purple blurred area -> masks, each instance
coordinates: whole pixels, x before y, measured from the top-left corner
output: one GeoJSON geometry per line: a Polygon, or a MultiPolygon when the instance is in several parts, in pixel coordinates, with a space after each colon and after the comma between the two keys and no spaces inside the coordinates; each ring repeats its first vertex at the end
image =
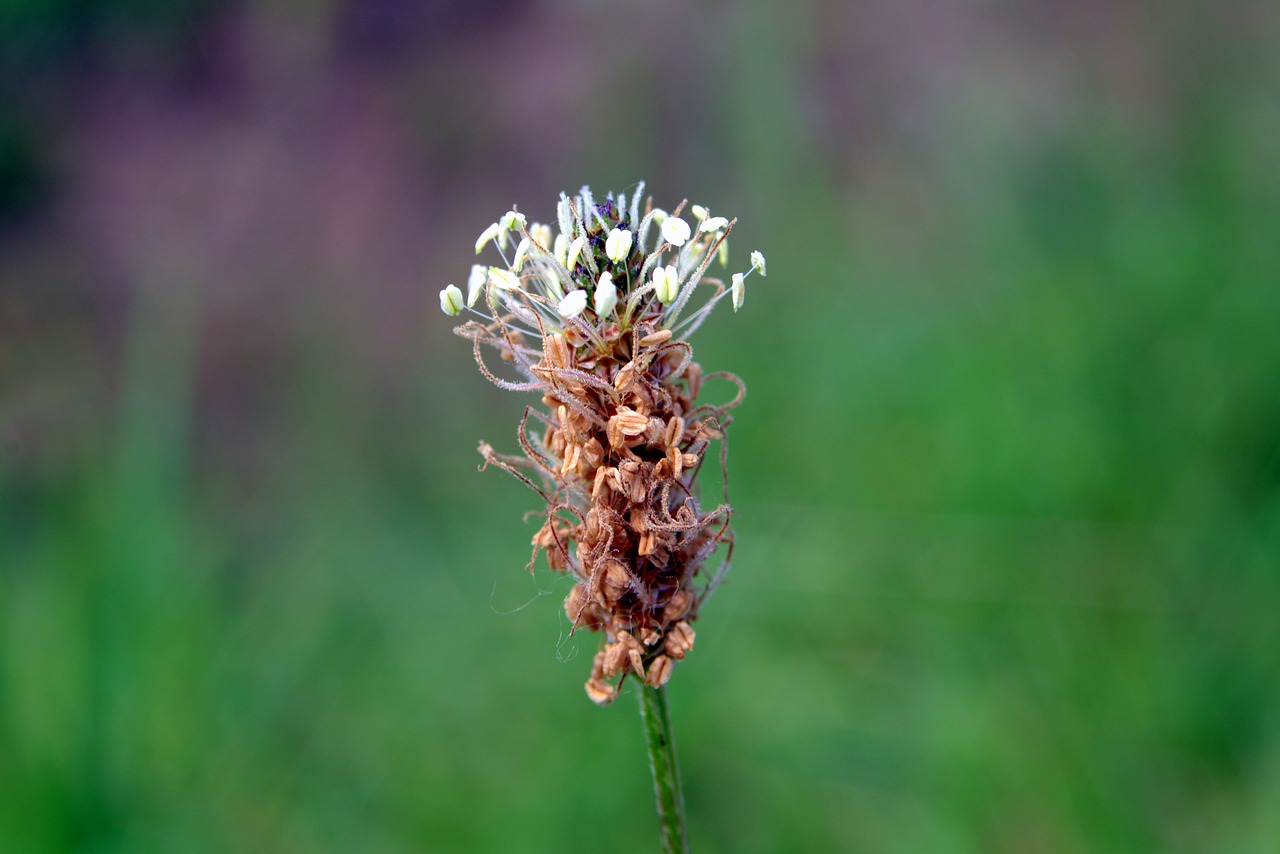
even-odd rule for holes
{"type": "MultiPolygon", "coordinates": [[[[1144,3],[812,3],[781,9],[724,3],[448,2],[190,3],[171,11],[91,15],[61,61],[21,68],[17,115],[32,122],[46,143],[35,154],[51,185],[41,201],[5,227],[0,248],[7,436],[25,448],[53,442],[110,399],[134,288],[146,280],[199,302],[199,425],[212,439],[231,434],[287,380],[291,335],[306,334],[299,317],[324,316],[331,345],[349,348],[364,381],[395,384],[415,365],[439,285],[464,277],[470,239],[512,202],[546,217],[555,193],[584,181],[625,186],[643,175],[657,193],[716,190],[768,225],[797,214],[787,182],[816,185],[837,200],[872,197],[890,206],[884,222],[912,214],[924,237],[938,228],[937,176],[964,159],[947,154],[983,139],[968,127],[992,123],[994,136],[1017,140],[1055,134],[1098,99],[1129,134],[1177,135],[1183,104],[1212,63],[1244,60],[1212,39],[1259,41],[1277,25],[1275,7],[1263,3],[1153,8],[1144,3]]],[[[860,221],[874,236],[898,244],[920,238],[860,221]]]]}

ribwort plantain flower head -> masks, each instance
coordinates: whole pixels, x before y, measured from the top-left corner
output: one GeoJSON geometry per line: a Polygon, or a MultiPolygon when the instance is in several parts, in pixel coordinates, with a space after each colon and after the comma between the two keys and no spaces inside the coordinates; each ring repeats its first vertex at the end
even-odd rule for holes
{"type": "Polygon", "coordinates": [[[713,260],[726,258],[726,238],[736,223],[693,205],[696,230],[681,218],[684,201],[669,214],[643,198],[643,183],[628,200],[626,193],[597,200],[586,186],[573,198],[561,193],[554,226],[529,222],[523,213],[509,211],[480,235],[477,253],[492,245],[503,264],[472,267],[466,301],[454,285],[441,292],[441,309],[453,316],[469,310],[475,317],[454,331],[473,342],[475,359],[484,376],[503,389],[539,393],[542,406],[528,406],[516,432],[521,454],[505,456],[482,441],[483,468],[492,464],[515,476],[543,498],[542,523],[534,537],[530,571],[541,553],[552,570],[570,575],[575,582],[563,605],[573,628],[602,633],[585,691],[601,706],[612,701],[629,674],[660,687],[694,646],[693,621],[728,570],[733,547],[727,491],[726,430],[746,390],[736,376],[726,373],[704,374],[687,339],[726,296],[736,310],[743,302],[743,279],[764,268],[763,255],[751,253],[752,268],[732,276],[730,284],[706,275],[713,260]],[[726,501],[707,511],[699,501],[697,479],[712,444],[719,442],[726,501]],[[699,399],[708,380],[726,380],[738,389],[729,402],[712,404],[699,399]],[[502,378],[484,360],[489,347],[520,379],[502,378]],[[714,573],[704,572],[707,561],[724,544],[723,559],[714,573]],[[508,233],[518,248],[507,256],[508,233]]]}

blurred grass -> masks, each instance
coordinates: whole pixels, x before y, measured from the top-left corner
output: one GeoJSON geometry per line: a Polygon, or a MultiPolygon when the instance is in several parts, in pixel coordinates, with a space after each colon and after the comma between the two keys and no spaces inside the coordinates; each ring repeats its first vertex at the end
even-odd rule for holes
{"type": "MultiPolygon", "coordinates": [[[[742,374],[750,390],[733,426],[730,458],[739,547],[732,576],[703,614],[697,649],[670,686],[695,851],[1270,851],[1280,837],[1280,623],[1280,396],[1274,223],[1280,222],[1275,110],[1242,75],[1230,100],[1190,89],[1159,134],[1102,104],[1033,135],[1016,129],[1021,114],[981,88],[918,151],[870,154],[862,194],[842,191],[802,130],[804,35],[755,11],[737,18],[733,38],[759,52],[719,57],[734,85],[717,105],[719,126],[707,128],[689,194],[742,218],[732,251],[766,250],[771,276],[752,280],[744,310],[715,319],[696,342],[703,366],[742,374]]],[[[582,695],[592,641],[564,636],[560,578],[523,576],[531,501],[507,478],[475,472],[477,439],[509,446],[522,400],[485,388],[444,317],[428,318],[409,373],[384,383],[342,297],[319,293],[298,317],[274,318],[280,338],[264,416],[222,437],[210,425],[237,424],[202,404],[200,335],[214,283],[160,246],[130,291],[118,390],[61,444],[9,444],[0,471],[0,851],[649,851],[657,837],[635,699],[598,711],[582,695]],[[267,448],[251,479],[207,449],[217,443],[267,448]]],[[[626,186],[643,151],[590,152],[599,168],[556,180],[626,186]]],[[[457,276],[469,261],[465,242],[447,250],[457,276]]],[[[3,414],[17,421],[23,395],[5,393],[3,414]]]]}

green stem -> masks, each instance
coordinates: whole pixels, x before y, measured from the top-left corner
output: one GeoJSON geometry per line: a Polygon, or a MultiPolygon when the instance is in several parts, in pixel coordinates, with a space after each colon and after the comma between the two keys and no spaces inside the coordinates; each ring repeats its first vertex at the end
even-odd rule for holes
{"type": "Polygon", "coordinates": [[[642,683],[639,691],[642,720],[646,736],[664,852],[668,854],[687,854],[688,848],[682,789],[664,688],[654,688],[642,683]]]}

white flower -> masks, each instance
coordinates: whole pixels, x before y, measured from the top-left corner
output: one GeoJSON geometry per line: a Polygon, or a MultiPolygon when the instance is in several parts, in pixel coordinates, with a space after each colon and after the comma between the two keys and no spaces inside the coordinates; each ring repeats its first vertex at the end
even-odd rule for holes
{"type": "Polygon", "coordinates": [[[739,309],[743,302],[745,289],[744,280],[744,275],[740,273],[736,273],[732,275],[731,296],[733,307],[735,312],[739,309]]]}
{"type": "Polygon", "coordinates": [[[503,290],[511,290],[520,288],[520,280],[512,272],[495,267],[489,267],[489,277],[494,287],[503,290]]]}
{"type": "Polygon", "coordinates": [[[474,306],[488,278],[487,270],[483,265],[477,264],[472,265],[470,276],[468,280],[467,304],[468,308],[474,306]]]}
{"type": "Polygon", "coordinates": [[[766,264],[764,255],[759,250],[753,250],[750,257],[752,268],[759,270],[762,277],[766,276],[766,264]]]}
{"type": "Polygon", "coordinates": [[[532,245],[531,239],[527,237],[522,238],[516,250],[512,266],[512,271],[519,272],[528,253],[532,245]]]}
{"type": "Polygon", "coordinates": [[[511,210],[506,213],[500,221],[502,227],[512,231],[521,231],[526,222],[526,218],[524,214],[511,210]]]}
{"type": "Polygon", "coordinates": [[[575,317],[583,311],[587,304],[587,295],[585,290],[581,289],[576,289],[568,294],[560,302],[557,309],[560,315],[566,318],[571,318],[575,317]]]}
{"type": "Polygon", "coordinates": [[[617,289],[613,283],[611,273],[606,271],[601,273],[595,290],[594,301],[595,312],[599,317],[604,318],[614,310],[618,302],[617,289]]]}
{"type": "Polygon", "coordinates": [[[613,228],[606,239],[606,254],[612,262],[620,262],[626,259],[630,251],[633,240],[631,232],[625,229],[613,228]]]}
{"type": "Polygon", "coordinates": [[[664,240],[676,247],[682,246],[689,238],[691,234],[690,226],[684,220],[677,217],[669,217],[662,222],[661,229],[661,234],[664,240]]]}
{"type": "Polygon", "coordinates": [[[585,245],[586,239],[585,235],[581,235],[575,238],[569,248],[565,266],[571,274],[575,264],[580,253],[585,245]]]}
{"type": "Polygon", "coordinates": [[[678,274],[674,266],[670,265],[664,268],[658,267],[653,270],[652,279],[656,295],[661,303],[665,304],[672,303],[678,294],[680,284],[678,274]]]}
{"type": "Polygon", "coordinates": [[[441,290],[439,294],[441,308],[444,313],[450,316],[456,316],[460,314],[464,308],[462,292],[455,285],[451,284],[441,290]]]}
{"type": "Polygon", "coordinates": [[[475,253],[479,254],[482,250],[485,244],[499,236],[503,231],[502,226],[498,223],[493,223],[485,229],[475,243],[475,253]]]}
{"type": "Polygon", "coordinates": [[[709,216],[709,211],[701,205],[693,204],[690,209],[692,214],[696,219],[704,220],[709,216]]]}
{"type": "Polygon", "coordinates": [[[700,225],[699,231],[704,232],[714,232],[724,228],[728,225],[728,220],[724,217],[713,217],[704,220],[700,225]]]}

